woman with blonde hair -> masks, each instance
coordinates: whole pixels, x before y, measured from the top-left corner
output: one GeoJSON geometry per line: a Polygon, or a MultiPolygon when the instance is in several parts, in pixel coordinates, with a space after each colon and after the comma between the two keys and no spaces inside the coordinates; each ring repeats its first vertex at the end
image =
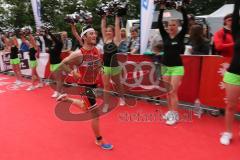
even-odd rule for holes
{"type": "MultiPolygon", "coordinates": [[[[107,26],[107,18],[105,14],[103,17],[102,15],[101,26],[101,30],[103,38],[104,44],[103,64],[104,70],[103,77],[104,89],[109,92],[111,85],[111,80],[115,83],[116,89],[120,93],[121,97],[123,93],[123,87],[121,84],[120,79],[120,75],[122,71],[118,63],[117,57],[117,53],[120,51],[118,49],[121,41],[120,22],[120,17],[118,16],[115,17],[115,26],[111,25],[107,26]]],[[[108,106],[109,96],[107,92],[104,92],[104,100],[107,111],[108,106]]],[[[120,105],[125,105],[124,99],[120,98],[120,105]]]]}
{"type": "Polygon", "coordinates": [[[163,80],[171,84],[172,88],[171,92],[167,95],[167,99],[168,103],[169,111],[165,114],[164,119],[166,119],[166,124],[171,125],[173,125],[178,122],[179,118],[178,111],[177,113],[178,99],[178,90],[182,82],[182,81],[184,74],[184,68],[182,60],[180,55],[184,53],[185,48],[184,39],[186,32],[187,34],[188,26],[188,19],[187,14],[183,6],[181,7],[181,11],[183,15],[183,22],[182,29],[179,33],[178,30],[179,24],[177,20],[172,20],[168,21],[167,32],[165,29],[163,23],[163,16],[165,5],[161,3],[160,10],[159,18],[158,22],[160,33],[162,37],[163,41],[164,52],[163,57],[163,65],[162,72],[163,80]]]}
{"type": "Polygon", "coordinates": [[[24,43],[28,46],[29,50],[29,65],[31,69],[32,79],[32,85],[27,88],[27,91],[31,91],[37,88],[43,87],[43,83],[41,81],[39,76],[37,72],[37,59],[36,59],[39,55],[39,49],[36,43],[35,39],[32,34],[31,32],[32,32],[31,28],[23,28],[23,32],[24,32],[21,38],[23,43],[24,43]],[[28,35],[28,41],[26,38],[25,34],[28,35]],[[35,87],[35,83],[38,82],[38,83],[35,87]]]}
{"type": "Polygon", "coordinates": [[[12,66],[12,68],[15,74],[16,78],[15,84],[17,85],[21,85],[22,84],[21,79],[21,75],[20,60],[18,56],[19,52],[19,48],[18,48],[19,46],[16,35],[15,35],[14,31],[9,33],[10,35],[9,41],[10,51],[10,63],[12,66]]]}

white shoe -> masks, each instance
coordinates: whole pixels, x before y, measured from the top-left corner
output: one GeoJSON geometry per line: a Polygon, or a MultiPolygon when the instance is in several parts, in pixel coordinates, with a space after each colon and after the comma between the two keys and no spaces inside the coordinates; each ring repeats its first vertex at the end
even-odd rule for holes
{"type": "Polygon", "coordinates": [[[224,132],[220,135],[222,135],[220,138],[220,143],[224,145],[229,145],[232,138],[232,133],[228,132],[224,132]]]}
{"type": "Polygon", "coordinates": [[[60,96],[60,93],[56,91],[55,90],[52,96],[50,97],[55,98],[56,98],[60,96]]]}
{"type": "Polygon", "coordinates": [[[169,111],[165,113],[162,118],[165,120],[167,120],[172,111],[169,111]]]}
{"type": "Polygon", "coordinates": [[[124,106],[126,104],[124,99],[122,98],[120,98],[119,103],[120,106],[124,106]]]}
{"type": "Polygon", "coordinates": [[[168,125],[174,125],[175,124],[179,121],[179,117],[178,112],[174,111],[170,111],[167,116],[166,123],[168,125]]]}
{"type": "Polygon", "coordinates": [[[14,83],[17,85],[21,85],[23,83],[19,80],[16,80],[14,83]]]}
{"type": "Polygon", "coordinates": [[[27,91],[31,91],[35,89],[36,89],[33,85],[29,87],[25,90],[27,91]]]}
{"type": "Polygon", "coordinates": [[[167,125],[171,126],[177,123],[177,120],[173,119],[169,120],[167,120],[166,123],[167,125]]]}
{"type": "Polygon", "coordinates": [[[38,88],[42,88],[44,86],[43,83],[39,83],[34,87],[38,88]]]}

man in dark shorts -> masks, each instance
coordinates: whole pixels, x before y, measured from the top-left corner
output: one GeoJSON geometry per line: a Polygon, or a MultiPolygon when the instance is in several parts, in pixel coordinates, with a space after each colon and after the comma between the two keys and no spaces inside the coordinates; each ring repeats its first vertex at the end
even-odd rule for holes
{"type": "MultiPolygon", "coordinates": [[[[68,70],[66,66],[74,62],[75,64],[77,63],[82,66],[83,65],[87,62],[92,59],[100,59],[100,51],[95,47],[96,43],[96,34],[94,29],[90,26],[86,26],[82,31],[81,36],[79,36],[74,28],[76,26],[72,25],[72,31],[74,32],[73,35],[80,41],[78,42],[82,41],[82,47],[80,50],[73,53],[68,57],[63,60],[60,65],[60,67],[63,67],[65,71],[68,70]]],[[[92,89],[87,89],[85,90],[87,98],[88,99],[76,99],[70,98],[66,95],[60,96],[57,100],[71,101],[73,105],[74,104],[79,107],[84,111],[85,111],[96,106],[96,99],[92,89]]],[[[111,150],[113,147],[113,145],[104,143],[103,138],[100,133],[99,122],[99,118],[97,117],[92,120],[92,128],[96,138],[96,144],[102,148],[103,149],[107,150],[111,150]]],[[[96,80],[98,76],[96,76],[101,73],[99,69],[99,72],[93,72],[94,74],[98,74],[93,77],[97,77],[91,80],[93,81],[89,81],[89,79],[84,79],[80,82],[82,86],[86,86],[88,88],[93,88],[93,89],[97,87],[97,83],[96,80]]],[[[73,71],[73,75],[76,77],[80,77],[79,73],[73,71]]]]}

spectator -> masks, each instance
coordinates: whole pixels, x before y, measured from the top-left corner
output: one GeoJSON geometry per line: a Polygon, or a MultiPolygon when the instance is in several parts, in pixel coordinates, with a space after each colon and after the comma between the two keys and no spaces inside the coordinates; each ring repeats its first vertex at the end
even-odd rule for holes
{"type": "Polygon", "coordinates": [[[129,42],[129,49],[131,54],[136,54],[140,52],[140,41],[138,29],[135,27],[133,27],[130,29],[131,35],[129,42]]]}
{"type": "Polygon", "coordinates": [[[232,25],[232,14],[229,14],[224,17],[224,27],[222,28],[214,34],[213,46],[213,54],[216,54],[221,55],[225,57],[232,57],[233,55],[233,47],[234,43],[233,41],[231,29],[232,25]]]}
{"type": "Polygon", "coordinates": [[[69,56],[71,52],[72,44],[72,42],[70,38],[69,39],[66,31],[62,31],[64,32],[60,32],[61,38],[63,45],[61,56],[61,59],[63,59],[69,56]]]}
{"type": "MultiPolygon", "coordinates": [[[[152,46],[151,50],[154,55],[153,57],[153,61],[155,66],[155,75],[157,80],[161,80],[162,78],[161,73],[162,73],[161,69],[162,65],[161,67],[162,55],[164,54],[163,49],[164,51],[163,44],[162,40],[156,40],[156,39],[152,42],[152,46]]],[[[160,98],[159,97],[155,98],[152,97],[152,100],[155,101],[155,105],[160,105],[160,100],[159,102],[160,98]]]]}
{"type": "Polygon", "coordinates": [[[44,38],[45,33],[44,30],[41,29],[36,32],[36,36],[35,39],[36,37],[36,42],[40,49],[41,54],[42,53],[46,53],[46,46],[44,38]]]}
{"type": "Polygon", "coordinates": [[[210,41],[204,37],[204,31],[202,26],[198,24],[196,24],[192,26],[190,32],[190,43],[189,43],[192,47],[191,51],[190,52],[191,54],[198,55],[207,55],[209,54],[210,46],[210,41]]]}
{"type": "Polygon", "coordinates": [[[118,50],[120,52],[125,53],[129,51],[127,37],[126,33],[126,29],[125,28],[121,28],[121,40],[118,50]]]}
{"type": "Polygon", "coordinates": [[[69,39],[66,31],[64,31],[60,33],[61,35],[62,40],[63,44],[63,47],[62,52],[69,52],[71,50],[72,46],[72,41],[70,38],[69,39]]]}
{"type": "Polygon", "coordinates": [[[27,42],[24,31],[22,30],[21,30],[18,35],[19,37],[20,50],[19,48],[20,52],[24,53],[25,52],[29,52],[28,42],[27,42]]]}
{"type": "Polygon", "coordinates": [[[188,27],[189,31],[188,29],[189,33],[190,31],[192,27],[192,26],[197,24],[195,18],[196,17],[192,14],[188,14],[188,27]]]}
{"type": "Polygon", "coordinates": [[[161,79],[161,58],[164,53],[163,50],[164,50],[163,48],[163,44],[162,40],[158,40],[160,41],[154,41],[152,45],[152,53],[154,54],[153,61],[156,68],[155,72],[157,79],[161,79]]]}
{"type": "Polygon", "coordinates": [[[8,34],[4,34],[6,35],[3,35],[2,40],[4,44],[4,51],[9,52],[11,47],[10,44],[10,42],[8,34]]]}
{"type": "Polygon", "coordinates": [[[206,24],[204,24],[203,27],[203,33],[204,37],[210,40],[211,40],[213,35],[214,34],[210,33],[210,27],[206,24]]]}
{"type": "MultiPolygon", "coordinates": [[[[195,17],[193,14],[189,14],[187,15],[188,19],[188,31],[185,35],[184,40],[185,46],[186,44],[188,48],[190,41],[190,31],[193,25],[197,24],[195,17]]],[[[190,51],[187,51],[187,47],[185,53],[188,53],[190,51]]],[[[181,23],[180,21],[179,24],[181,23]]]]}
{"type": "Polygon", "coordinates": [[[29,50],[29,49],[26,43],[22,42],[20,46],[20,52],[25,53],[23,52],[28,52],[29,50]]]}

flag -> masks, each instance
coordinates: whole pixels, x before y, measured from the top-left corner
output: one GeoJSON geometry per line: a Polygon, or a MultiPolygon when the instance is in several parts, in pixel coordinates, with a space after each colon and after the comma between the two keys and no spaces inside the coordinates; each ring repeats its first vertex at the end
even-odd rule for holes
{"type": "Polygon", "coordinates": [[[154,0],[141,0],[141,31],[141,51],[139,52],[144,53],[146,51],[148,42],[149,35],[152,24],[154,12],[155,9],[154,0]]]}
{"type": "Polygon", "coordinates": [[[31,0],[33,12],[34,14],[34,16],[36,27],[38,30],[42,24],[41,19],[41,4],[40,0],[31,0]]]}

